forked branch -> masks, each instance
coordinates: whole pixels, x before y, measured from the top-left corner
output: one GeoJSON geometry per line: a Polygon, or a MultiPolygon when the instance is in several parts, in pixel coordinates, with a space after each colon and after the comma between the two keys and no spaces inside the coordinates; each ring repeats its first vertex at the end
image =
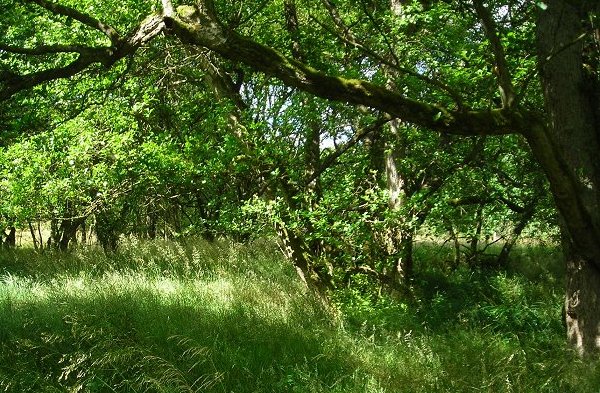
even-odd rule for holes
{"type": "Polygon", "coordinates": [[[78,54],[76,59],[64,66],[23,75],[12,72],[0,73],[0,101],[8,99],[18,92],[49,81],[71,77],[85,70],[93,64],[101,64],[108,68],[122,58],[133,53],[141,46],[160,33],[164,27],[161,15],[154,15],[145,20],[130,34],[124,39],[119,40],[116,46],[106,47],[94,47],[70,45],[44,45],[34,48],[22,48],[10,45],[0,45],[0,50],[8,52],[32,55],[43,55],[69,52],[78,54]]]}

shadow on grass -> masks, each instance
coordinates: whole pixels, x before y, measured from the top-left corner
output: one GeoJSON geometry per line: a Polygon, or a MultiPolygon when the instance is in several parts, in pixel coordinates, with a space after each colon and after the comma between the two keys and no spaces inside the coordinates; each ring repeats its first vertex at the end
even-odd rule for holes
{"type": "MultiPolygon", "coordinates": [[[[323,347],[332,343],[329,338],[333,333],[308,304],[305,309],[298,299],[284,314],[270,316],[268,311],[250,308],[246,299],[235,294],[225,301],[216,302],[208,297],[194,299],[194,291],[178,296],[162,296],[153,290],[143,289],[104,291],[79,295],[44,296],[36,300],[34,287],[26,297],[0,296],[0,386],[3,390],[17,392],[32,391],[87,391],[91,392],[182,391],[248,392],[275,391],[345,391],[345,381],[355,370],[352,352],[342,347],[333,350],[323,347]]],[[[347,381],[356,389],[357,380],[347,381]]]]}
{"type": "Polygon", "coordinates": [[[520,246],[511,254],[510,263],[505,269],[495,266],[487,266],[484,261],[480,267],[470,268],[464,265],[452,271],[426,257],[432,252],[425,247],[419,251],[424,255],[418,255],[418,266],[414,284],[414,297],[419,300],[416,308],[419,323],[431,329],[441,331],[459,326],[485,327],[499,333],[516,334],[538,334],[545,331],[549,334],[563,334],[564,330],[561,321],[561,309],[563,298],[563,266],[559,248],[548,246],[520,246]]]}
{"type": "Polygon", "coordinates": [[[586,392],[599,390],[598,363],[585,364],[564,350],[564,337],[558,316],[561,292],[552,292],[558,282],[543,274],[534,280],[519,272],[459,269],[451,274],[435,268],[421,269],[415,278],[413,299],[393,299],[383,296],[374,303],[353,288],[338,293],[341,306],[345,313],[343,326],[332,326],[330,319],[311,298],[304,296],[294,272],[268,250],[237,250],[222,252],[212,248],[171,246],[158,248],[147,248],[113,257],[94,266],[92,252],[59,262],[53,259],[25,261],[26,254],[18,254],[17,261],[5,267],[0,284],[0,390],[15,392],[351,392],[441,392],[474,391],[503,392],[586,392]],[[44,271],[36,275],[36,266],[44,271]]]}

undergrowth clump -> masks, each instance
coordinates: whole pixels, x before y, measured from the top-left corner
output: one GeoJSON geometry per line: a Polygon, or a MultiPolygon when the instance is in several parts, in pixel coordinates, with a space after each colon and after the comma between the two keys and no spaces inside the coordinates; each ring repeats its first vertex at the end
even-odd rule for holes
{"type": "Polygon", "coordinates": [[[510,267],[504,270],[461,268],[450,272],[424,245],[417,253],[417,273],[411,289],[412,295],[400,298],[379,290],[365,278],[356,277],[356,284],[333,295],[338,313],[322,310],[319,302],[308,294],[273,242],[259,241],[245,245],[220,242],[189,241],[182,243],[130,240],[112,255],[93,248],[82,248],[68,254],[55,253],[37,254],[27,249],[0,254],[0,391],[12,392],[475,392],[600,392],[600,362],[580,360],[565,347],[564,329],[560,321],[562,285],[556,256],[546,250],[521,249],[510,267]],[[525,269],[519,258],[529,258],[525,269]]]}

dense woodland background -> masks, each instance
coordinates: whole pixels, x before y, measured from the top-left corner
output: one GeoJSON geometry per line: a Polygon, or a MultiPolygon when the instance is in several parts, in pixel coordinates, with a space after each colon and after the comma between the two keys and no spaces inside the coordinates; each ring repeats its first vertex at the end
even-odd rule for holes
{"type": "Polygon", "coordinates": [[[192,5],[152,1],[0,0],[0,216],[4,251],[0,259],[1,344],[0,387],[10,391],[524,391],[597,391],[600,387],[596,357],[600,346],[600,144],[600,54],[599,5],[593,0],[432,0],[330,0],[200,1],[192,5]]]}

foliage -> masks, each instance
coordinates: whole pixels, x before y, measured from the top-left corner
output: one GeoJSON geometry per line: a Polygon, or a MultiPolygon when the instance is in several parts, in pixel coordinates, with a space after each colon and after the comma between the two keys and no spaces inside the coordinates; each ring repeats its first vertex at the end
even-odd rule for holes
{"type": "MultiPolygon", "coordinates": [[[[403,301],[446,304],[448,299],[427,294],[413,265],[419,260],[413,246],[426,236],[453,245],[453,255],[445,258],[446,270],[457,274],[491,267],[506,268],[518,238],[531,233],[538,241],[557,240],[559,207],[569,259],[600,266],[596,186],[597,84],[597,7],[589,0],[574,2],[551,0],[541,3],[518,1],[334,1],[282,0],[254,2],[200,0],[173,13],[171,2],[32,0],[16,4],[0,0],[0,101],[8,103],[0,108],[0,215],[5,246],[13,246],[16,229],[29,229],[37,251],[44,251],[40,227],[49,223],[52,241],[65,252],[90,223],[106,253],[117,252],[120,238],[187,240],[190,236],[247,241],[277,234],[280,246],[310,289],[327,305],[331,296],[363,296],[371,302],[374,286],[401,298],[389,307],[418,307],[403,301]]],[[[467,312],[466,320],[487,323],[493,319],[524,329],[549,315],[534,308],[501,310],[492,305],[467,312]]],[[[507,278],[482,279],[481,296],[500,302],[488,288],[524,286],[507,278]]],[[[579,287],[568,290],[583,310],[597,310],[596,294],[581,297],[595,304],[588,307],[579,302],[579,287]]],[[[567,313],[591,322],[575,323],[573,327],[595,326],[598,313],[567,313]]],[[[585,332],[585,347],[597,349],[598,331],[585,332]]],[[[430,308],[426,318],[437,319],[438,309],[430,308]]]]}

